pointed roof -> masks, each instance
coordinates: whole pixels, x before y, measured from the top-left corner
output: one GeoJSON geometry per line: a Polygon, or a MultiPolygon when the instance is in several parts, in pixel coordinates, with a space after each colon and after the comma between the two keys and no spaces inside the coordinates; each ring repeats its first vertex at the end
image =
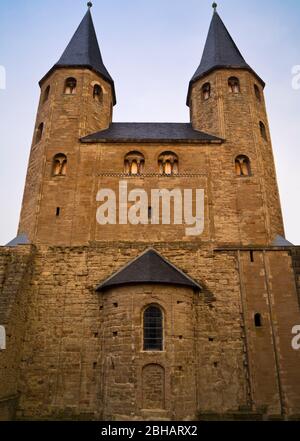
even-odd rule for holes
{"type": "Polygon", "coordinates": [[[53,70],[57,68],[74,67],[86,67],[98,73],[112,86],[114,103],[116,105],[116,100],[114,82],[103,62],[96,34],[90,9],[90,6],[89,8],[67,47],[59,60],[39,83],[41,83],[46,79],[53,70]]]}
{"type": "Polygon", "coordinates": [[[293,244],[283,237],[279,235],[277,235],[272,243],[272,246],[282,247],[286,246],[291,247],[289,246],[294,246],[293,244]]]}
{"type": "Polygon", "coordinates": [[[202,290],[201,286],[188,276],[164,258],[155,249],[149,249],[124,267],[105,281],[99,285],[96,289],[98,291],[110,288],[115,286],[119,286],[133,284],[158,284],[179,285],[194,288],[198,290],[202,290]]]}
{"type": "Polygon", "coordinates": [[[26,245],[30,244],[30,242],[26,234],[20,234],[12,240],[7,244],[4,246],[11,247],[15,247],[19,245],[26,245]]]}
{"type": "Polygon", "coordinates": [[[246,62],[226,27],[219,15],[215,10],[213,15],[208,34],[202,58],[199,66],[190,82],[187,103],[188,107],[192,84],[197,81],[215,69],[223,69],[227,68],[232,69],[244,69],[253,73],[264,87],[266,85],[263,81],[246,62]]]}

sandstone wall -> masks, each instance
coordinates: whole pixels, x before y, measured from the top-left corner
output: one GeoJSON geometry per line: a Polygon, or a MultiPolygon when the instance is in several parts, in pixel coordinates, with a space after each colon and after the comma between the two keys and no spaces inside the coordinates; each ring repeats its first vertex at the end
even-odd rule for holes
{"type": "MultiPolygon", "coordinates": [[[[271,140],[263,88],[252,73],[238,69],[223,69],[214,71],[193,85],[191,96],[191,121],[194,128],[219,136],[226,139],[226,146],[220,158],[215,157],[215,161],[220,160],[220,168],[222,168],[219,178],[214,180],[213,184],[220,195],[226,189],[227,198],[223,193],[221,200],[226,203],[229,197],[234,204],[234,196],[240,227],[240,236],[242,244],[271,244],[277,234],[284,235],[284,230],[271,140]],[[226,164],[233,163],[238,155],[247,155],[251,162],[252,178],[234,179],[230,176],[230,168],[226,164]],[[228,79],[233,76],[240,80],[240,93],[230,93],[228,89],[228,79]],[[211,98],[205,101],[202,97],[202,86],[207,82],[211,82],[211,98]],[[262,139],[259,122],[265,124],[267,139],[262,139]],[[258,87],[260,94],[260,100],[255,96],[254,85],[258,87]],[[230,185],[234,186],[234,192],[230,190],[230,185]]],[[[223,213],[220,218],[225,218],[227,213],[223,213]]],[[[216,218],[216,224],[220,223],[216,218]]],[[[221,241],[225,240],[220,237],[221,241]]]]}
{"type": "Polygon", "coordinates": [[[5,420],[10,419],[14,416],[18,402],[19,396],[19,386],[20,366],[23,346],[25,339],[25,324],[27,316],[28,296],[32,272],[32,261],[34,257],[34,252],[32,246],[22,246],[17,249],[0,248],[0,324],[5,327],[6,333],[6,350],[0,351],[0,420],[5,420]]]}
{"type": "MultiPolygon", "coordinates": [[[[62,68],[54,71],[44,82],[41,86],[41,94],[34,133],[29,162],[19,227],[19,233],[26,233],[33,242],[38,234],[38,227],[45,219],[46,214],[43,207],[51,217],[47,233],[54,234],[53,227],[55,220],[56,208],[61,206],[65,211],[63,227],[66,231],[63,243],[70,243],[70,225],[73,219],[70,213],[74,208],[74,200],[76,196],[77,175],[80,164],[79,143],[79,138],[91,133],[105,129],[109,126],[112,120],[112,87],[97,74],[87,69],[77,68],[70,69],[62,68]],[[55,184],[52,178],[53,164],[53,157],[61,152],[68,157],[67,179],[63,176],[57,177],[61,184],[59,194],[55,195],[55,201],[52,200],[52,195],[47,184],[50,179],[50,187],[55,184]],[[69,95],[64,93],[65,80],[71,76],[77,80],[76,94],[69,95]],[[102,89],[102,99],[99,103],[93,99],[93,84],[99,84],[102,89]],[[45,124],[41,140],[37,142],[36,137],[38,128],[41,123],[45,124]],[[48,99],[44,100],[45,89],[50,85],[50,91],[48,99]],[[54,213],[51,210],[54,202],[54,213]],[[60,205],[63,199],[64,205],[60,205]],[[68,205],[69,211],[65,209],[68,205]]],[[[61,239],[58,234],[56,243],[61,243],[61,239]]]]}
{"type": "Polygon", "coordinates": [[[205,287],[200,294],[184,288],[141,285],[114,289],[103,293],[95,293],[96,286],[152,244],[94,243],[89,247],[39,247],[30,257],[29,248],[21,247],[13,250],[1,249],[1,268],[7,279],[1,293],[1,312],[11,310],[8,332],[11,337],[6,351],[0,353],[1,398],[20,396],[17,415],[18,419],[118,419],[165,418],[172,419],[197,418],[223,418],[233,414],[253,418],[256,413],[274,418],[300,415],[298,366],[300,353],[291,348],[291,328],[300,322],[299,306],[291,257],[287,251],[280,250],[254,251],[254,263],[249,251],[224,250],[217,251],[192,244],[179,244],[161,243],[155,248],[174,264],[205,287]],[[157,354],[142,352],[142,310],[147,303],[159,304],[165,312],[165,352],[157,354]],[[254,315],[257,311],[262,315],[263,325],[259,330],[254,325],[254,315]],[[156,393],[151,395],[148,383],[151,376],[156,379],[156,393]],[[10,310],[6,303],[8,287],[13,293],[10,310]],[[142,409],[150,403],[159,403],[160,409],[142,409]],[[7,266],[8,256],[15,262],[14,266],[7,266]],[[13,284],[9,275],[13,268],[13,284]]]}

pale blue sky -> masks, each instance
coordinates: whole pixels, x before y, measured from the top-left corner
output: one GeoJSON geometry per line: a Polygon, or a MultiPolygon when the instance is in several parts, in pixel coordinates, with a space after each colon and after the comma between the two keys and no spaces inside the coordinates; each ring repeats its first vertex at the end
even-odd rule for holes
{"type": "MultiPolygon", "coordinates": [[[[94,0],[93,17],[104,61],[115,82],[118,103],[115,108],[114,121],[145,121],[186,122],[189,118],[188,109],[185,105],[188,83],[200,61],[212,13],[212,0],[94,0]]],[[[0,0],[0,65],[5,66],[7,75],[7,90],[0,90],[0,118],[1,147],[0,200],[1,206],[0,229],[0,244],[4,244],[16,235],[28,159],[39,95],[38,82],[59,58],[86,11],[86,0],[15,0],[11,2],[0,0]]],[[[300,162],[300,91],[292,88],[292,67],[300,64],[300,0],[250,0],[219,0],[218,11],[247,61],[267,83],[266,96],[287,238],[295,244],[300,244],[299,166],[300,162]]]]}

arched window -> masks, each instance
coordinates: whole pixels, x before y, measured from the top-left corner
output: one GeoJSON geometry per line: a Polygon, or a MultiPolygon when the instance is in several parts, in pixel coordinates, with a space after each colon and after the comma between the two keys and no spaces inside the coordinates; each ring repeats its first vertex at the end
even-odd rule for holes
{"type": "Polygon", "coordinates": [[[229,92],[232,93],[236,93],[234,94],[240,93],[240,84],[239,79],[235,77],[230,77],[228,81],[229,92]]]}
{"type": "Polygon", "coordinates": [[[124,170],[125,174],[132,175],[139,175],[143,173],[145,162],[144,156],[141,153],[134,151],[129,153],[125,156],[124,163],[124,170]]]}
{"type": "Polygon", "coordinates": [[[261,101],[261,94],[258,86],[255,84],[254,86],[254,90],[256,98],[260,101],[261,101]]]}
{"type": "Polygon", "coordinates": [[[72,95],[76,93],[77,81],[75,78],[69,77],[71,78],[66,79],[65,84],[64,93],[68,95],[72,95]]]}
{"type": "Polygon", "coordinates": [[[94,85],[93,92],[93,99],[98,102],[101,102],[102,98],[102,89],[100,85],[99,84],[95,84],[97,85],[94,85]]]}
{"type": "Polygon", "coordinates": [[[210,83],[205,83],[202,87],[202,96],[203,100],[208,100],[210,98],[211,94],[211,87],[210,83]]]}
{"type": "Polygon", "coordinates": [[[171,152],[165,152],[160,155],[158,160],[159,168],[159,173],[162,174],[171,176],[172,175],[177,175],[179,171],[179,164],[178,157],[175,153],[171,152]]]}
{"type": "Polygon", "coordinates": [[[53,165],[52,172],[53,176],[65,176],[67,171],[67,159],[66,155],[62,154],[57,154],[53,159],[53,165]]]}
{"type": "Polygon", "coordinates": [[[50,86],[49,84],[45,90],[43,98],[43,101],[44,103],[48,100],[50,92],[50,86]]]}
{"type": "Polygon", "coordinates": [[[259,124],[260,125],[260,129],[261,137],[266,140],[267,140],[267,135],[266,128],[263,122],[261,120],[259,124]]]}
{"type": "Polygon", "coordinates": [[[255,327],[259,328],[262,327],[262,319],[261,314],[257,313],[254,315],[254,319],[255,327]]]}
{"type": "Polygon", "coordinates": [[[44,125],[45,124],[41,123],[40,124],[38,127],[36,134],[36,143],[39,143],[41,140],[43,135],[44,125]]]}
{"type": "Polygon", "coordinates": [[[163,315],[162,310],[158,307],[153,305],[146,308],[144,312],[144,351],[163,351],[163,315]]]}
{"type": "Polygon", "coordinates": [[[6,332],[4,326],[0,326],[0,351],[6,349],[6,332]]]}
{"type": "Polygon", "coordinates": [[[243,155],[239,155],[235,160],[235,165],[236,175],[241,177],[250,176],[251,174],[251,170],[250,161],[248,157],[243,155]]]}

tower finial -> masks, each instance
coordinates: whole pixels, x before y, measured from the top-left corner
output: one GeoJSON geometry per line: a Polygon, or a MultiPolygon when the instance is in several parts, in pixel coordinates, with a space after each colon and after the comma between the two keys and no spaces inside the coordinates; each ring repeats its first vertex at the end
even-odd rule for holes
{"type": "Polygon", "coordinates": [[[87,4],[87,5],[89,9],[92,8],[93,4],[90,0],[87,4]]]}
{"type": "Polygon", "coordinates": [[[214,9],[214,13],[218,12],[217,11],[217,6],[218,6],[216,2],[215,1],[212,5],[213,9],[214,9]]]}

